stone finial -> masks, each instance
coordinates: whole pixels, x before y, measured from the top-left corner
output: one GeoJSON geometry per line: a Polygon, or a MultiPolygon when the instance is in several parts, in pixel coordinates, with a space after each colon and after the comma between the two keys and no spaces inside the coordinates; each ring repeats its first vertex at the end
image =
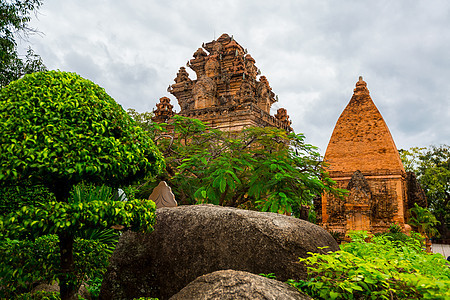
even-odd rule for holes
{"type": "Polygon", "coordinates": [[[243,48],[234,40],[230,41],[225,47],[225,50],[229,53],[235,53],[235,56],[238,56],[239,54],[243,54],[243,48]]]}
{"type": "Polygon", "coordinates": [[[369,95],[369,91],[367,88],[367,83],[364,81],[362,76],[359,76],[359,80],[356,84],[356,88],[354,90],[354,94],[357,95],[369,95]]]}
{"type": "Polygon", "coordinates": [[[177,202],[175,199],[175,197],[170,188],[165,181],[161,181],[158,185],[159,186],[155,187],[152,193],[149,197],[149,200],[151,200],[155,202],[157,210],[158,208],[167,207],[173,207],[177,206],[177,202]]]}
{"type": "Polygon", "coordinates": [[[173,105],[170,104],[170,99],[167,97],[164,97],[160,98],[160,103],[156,104],[157,108],[154,112],[154,117],[151,119],[155,122],[160,123],[165,122],[174,115],[173,109],[173,105]]]}
{"type": "Polygon", "coordinates": [[[264,83],[270,91],[273,89],[271,88],[269,83],[266,77],[267,76],[260,76],[260,82],[264,83]]]}
{"type": "Polygon", "coordinates": [[[275,115],[276,118],[287,125],[288,126],[290,126],[292,123],[293,122],[289,120],[289,115],[287,114],[287,110],[284,108],[279,108],[277,111],[277,113],[275,115]]]}
{"type": "Polygon", "coordinates": [[[180,67],[179,72],[178,70],[177,77],[173,80],[177,83],[183,82],[186,81],[190,81],[189,75],[185,67],[180,67]]]}
{"type": "Polygon", "coordinates": [[[219,41],[226,40],[230,40],[231,38],[227,33],[223,33],[217,40],[219,41]]]}
{"type": "Polygon", "coordinates": [[[204,57],[208,56],[207,55],[207,54],[202,48],[198,48],[198,49],[193,55],[194,58],[197,59],[204,57]]]}
{"type": "Polygon", "coordinates": [[[254,65],[256,63],[255,59],[249,54],[247,54],[246,56],[245,54],[245,59],[248,61],[252,62],[254,65]]]}

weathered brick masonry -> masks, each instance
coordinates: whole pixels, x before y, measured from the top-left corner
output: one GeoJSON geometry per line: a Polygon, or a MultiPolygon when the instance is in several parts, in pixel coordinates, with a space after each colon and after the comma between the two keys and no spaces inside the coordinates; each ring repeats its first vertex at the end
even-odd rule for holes
{"type": "Polygon", "coordinates": [[[392,223],[397,223],[403,227],[406,223],[408,204],[419,199],[408,198],[406,174],[396,147],[389,130],[379,111],[370,97],[366,82],[360,77],[350,101],[342,113],[337,122],[326,150],[325,159],[329,164],[328,170],[331,178],[336,181],[339,187],[350,190],[348,196],[343,200],[326,194],[322,196],[321,210],[319,216],[323,226],[330,230],[345,233],[350,230],[366,230],[374,233],[387,230],[392,223]]]}

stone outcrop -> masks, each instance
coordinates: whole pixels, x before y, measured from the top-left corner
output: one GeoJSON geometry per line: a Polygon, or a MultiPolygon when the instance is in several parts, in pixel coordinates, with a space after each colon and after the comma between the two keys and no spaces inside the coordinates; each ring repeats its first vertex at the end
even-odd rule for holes
{"type": "Polygon", "coordinates": [[[407,193],[406,174],[396,147],[389,130],[379,111],[371,99],[367,85],[360,77],[350,101],[337,121],[325,154],[325,161],[329,163],[328,171],[331,178],[337,182],[338,187],[349,189],[349,194],[344,200],[328,195],[323,195],[322,199],[320,217],[324,226],[330,230],[345,233],[349,230],[366,230],[374,233],[387,230],[392,223],[397,223],[404,227],[407,207],[407,193]]]}
{"type": "MultiPolygon", "coordinates": [[[[60,289],[58,283],[50,284],[41,283],[33,288],[30,294],[34,294],[38,292],[49,292],[58,293],[59,295],[60,289]]],[[[80,287],[76,295],[84,299],[90,300],[91,296],[85,284],[83,283],[80,287]]]]}
{"type": "Polygon", "coordinates": [[[265,299],[301,300],[308,300],[312,298],[299,292],[298,290],[290,286],[285,283],[246,272],[230,270],[223,270],[207,274],[199,277],[185,287],[177,294],[170,298],[170,300],[202,299],[207,300],[244,300],[265,299]]]}
{"type": "Polygon", "coordinates": [[[280,281],[306,278],[306,267],[298,262],[298,257],[308,257],[308,252],[321,252],[338,250],[337,244],[330,234],[320,227],[306,221],[273,213],[265,213],[211,205],[169,207],[156,210],[157,223],[154,232],[145,235],[129,232],[123,234],[111,258],[108,270],[104,277],[101,294],[102,299],[124,299],[145,296],[157,297],[161,299],[168,299],[199,276],[220,270],[230,269],[249,272],[254,274],[265,273],[274,273],[280,281]],[[325,250],[318,249],[319,247],[329,247],[325,250]]]}
{"type": "MultiPolygon", "coordinates": [[[[196,79],[191,79],[185,67],[180,68],[175,79],[175,83],[169,86],[168,91],[175,96],[181,109],[178,115],[199,119],[211,127],[226,131],[239,131],[248,126],[269,126],[281,128],[292,132],[291,123],[285,109],[279,109],[276,116],[270,115],[270,107],[277,101],[277,97],[272,90],[266,77],[262,76],[258,77],[260,73],[252,56],[228,34],[222,34],[218,39],[204,44],[193,54],[193,58],[186,65],[196,73],[196,79]]],[[[155,121],[160,122],[161,118],[155,118],[155,121]]]]}

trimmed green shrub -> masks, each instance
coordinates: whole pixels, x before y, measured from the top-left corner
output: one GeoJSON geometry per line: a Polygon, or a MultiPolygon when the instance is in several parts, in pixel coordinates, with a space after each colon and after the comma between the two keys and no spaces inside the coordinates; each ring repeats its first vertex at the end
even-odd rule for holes
{"type": "Polygon", "coordinates": [[[4,186],[0,186],[0,215],[5,215],[9,213],[17,210],[25,205],[33,205],[37,203],[50,201],[55,199],[54,195],[42,184],[34,184],[26,181],[19,184],[4,186]]]}
{"type": "Polygon", "coordinates": [[[28,74],[0,90],[0,121],[2,125],[0,135],[0,185],[9,185],[20,184],[25,181],[43,184],[55,196],[55,200],[20,207],[20,209],[0,217],[0,234],[11,238],[57,234],[61,256],[60,274],[59,279],[62,299],[70,299],[76,290],[77,278],[74,270],[73,249],[75,232],[85,228],[107,228],[117,225],[139,231],[152,231],[154,222],[154,203],[147,201],[116,201],[109,196],[104,201],[98,200],[86,201],[82,197],[73,201],[69,199],[70,193],[77,183],[84,181],[110,185],[115,187],[126,184],[149,174],[157,175],[165,166],[162,155],[149,137],[116,102],[99,86],[73,73],[54,71],[28,74]]]}
{"type": "MultiPolygon", "coordinates": [[[[0,292],[0,299],[11,299],[23,293],[29,292],[35,283],[49,283],[57,279],[60,274],[59,266],[60,260],[58,245],[58,237],[55,235],[48,235],[37,238],[35,241],[25,240],[7,240],[0,242],[0,278],[0,286],[4,287],[0,292]]],[[[78,287],[85,278],[101,277],[105,271],[108,263],[109,255],[107,250],[108,246],[97,241],[93,240],[87,240],[76,238],[74,245],[74,255],[75,269],[74,278],[78,287]]]]}

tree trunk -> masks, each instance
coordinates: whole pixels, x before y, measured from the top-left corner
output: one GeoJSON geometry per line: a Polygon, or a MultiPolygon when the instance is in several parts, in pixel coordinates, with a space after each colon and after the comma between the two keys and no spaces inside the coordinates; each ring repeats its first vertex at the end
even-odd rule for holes
{"type": "Polygon", "coordinates": [[[59,242],[61,262],[61,275],[59,276],[60,282],[60,295],[62,300],[70,300],[75,299],[76,290],[74,272],[74,268],[73,247],[74,239],[73,235],[64,232],[59,234],[59,242]]]}
{"type": "MultiPolygon", "coordinates": [[[[60,274],[59,276],[60,295],[62,300],[69,300],[76,299],[75,295],[76,291],[74,271],[74,264],[73,251],[74,235],[67,232],[62,232],[58,233],[59,239],[61,276],[60,274]]],[[[49,185],[49,189],[55,194],[56,201],[61,202],[67,202],[70,195],[70,192],[73,187],[73,183],[62,180],[54,180],[49,185]]]]}

